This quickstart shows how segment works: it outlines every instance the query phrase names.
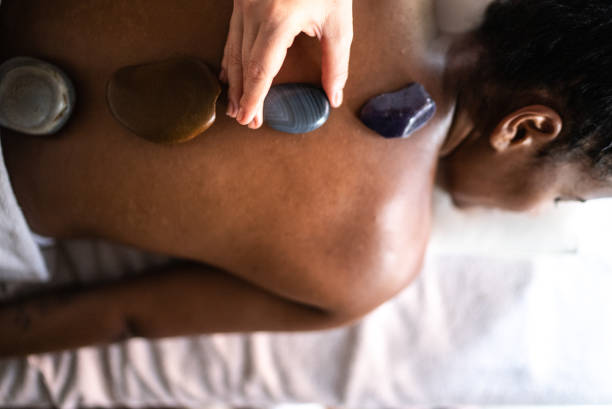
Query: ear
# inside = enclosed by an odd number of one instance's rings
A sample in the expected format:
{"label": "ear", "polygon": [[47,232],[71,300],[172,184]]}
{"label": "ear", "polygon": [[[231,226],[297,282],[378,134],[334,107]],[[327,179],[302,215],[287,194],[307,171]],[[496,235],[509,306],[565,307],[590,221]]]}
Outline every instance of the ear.
{"label": "ear", "polygon": [[525,148],[532,146],[539,146],[549,142],[558,137],[562,130],[563,122],[561,118],[557,112],[549,107],[541,105],[532,105],[520,109],[507,116],[498,124],[490,138],[491,146],[498,152],[508,151],[508,149]]}

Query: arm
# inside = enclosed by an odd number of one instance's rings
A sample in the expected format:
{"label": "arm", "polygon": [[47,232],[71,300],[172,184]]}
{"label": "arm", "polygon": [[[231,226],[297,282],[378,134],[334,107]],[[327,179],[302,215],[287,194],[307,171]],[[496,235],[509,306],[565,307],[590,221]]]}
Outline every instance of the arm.
{"label": "arm", "polygon": [[116,342],[129,337],[141,337],[154,338],[205,333],[324,329],[342,324],[353,319],[276,296],[231,275],[197,265],[183,265],[170,267],[158,272],[90,289],[66,291],[13,303],[0,307],[0,326],[3,330],[0,339],[0,357],[14,356],[73,348],[93,344],[102,344]]}

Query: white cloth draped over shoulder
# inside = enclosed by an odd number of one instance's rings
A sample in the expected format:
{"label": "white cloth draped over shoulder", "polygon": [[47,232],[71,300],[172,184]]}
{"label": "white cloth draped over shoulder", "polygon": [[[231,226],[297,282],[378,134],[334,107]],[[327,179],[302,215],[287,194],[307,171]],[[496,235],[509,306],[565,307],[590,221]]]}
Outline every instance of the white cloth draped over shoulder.
{"label": "white cloth draped over shoulder", "polygon": [[9,176],[5,166],[3,153],[0,146],[0,281],[43,281],[49,278],[48,272],[39,248],[29,228],[22,212],[18,204],[11,186]]}

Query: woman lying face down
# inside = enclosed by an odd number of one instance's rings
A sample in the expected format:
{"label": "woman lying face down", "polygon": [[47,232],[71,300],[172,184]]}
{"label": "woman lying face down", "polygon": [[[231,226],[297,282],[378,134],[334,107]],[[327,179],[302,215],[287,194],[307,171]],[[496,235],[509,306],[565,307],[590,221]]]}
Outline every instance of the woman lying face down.
{"label": "woman lying face down", "polygon": [[441,159],[440,175],[444,185],[450,192],[458,205],[483,205],[515,210],[527,210],[561,200],[581,201],[610,195],[610,157],[612,121],[611,88],[606,74],[612,53],[612,44],[602,39],[609,33],[612,8],[606,1],[583,2],[575,1],[502,1],[491,4],[482,26],[471,36],[478,54],[478,69],[468,74],[470,78],[459,91],[457,117],[449,137],[462,144]]}
{"label": "woman lying face down", "polygon": [[[354,43],[344,105],[333,111],[327,125],[308,135],[291,136],[264,128],[254,132],[219,114],[214,126],[189,143],[171,146],[157,145],[134,136],[112,118],[105,101],[106,84],[114,72],[124,66],[162,60],[176,54],[194,56],[219,69],[231,6],[212,1],[140,1],[58,0],[51,6],[43,0],[12,0],[0,7],[0,37],[6,59],[16,55],[34,55],[58,63],[74,78],[80,101],[71,123],[54,139],[39,139],[4,132],[2,143],[15,194],[33,231],[48,236],[102,238],[169,255],[182,261],[139,277],[93,287],[16,301],[0,308],[0,326],[11,331],[0,339],[0,355],[14,355],[111,342],[134,336],[153,338],[200,333],[324,329],[353,322],[400,291],[418,274],[429,235],[431,195],[436,174],[458,205],[483,205],[524,211],[560,199],[588,199],[608,194],[606,153],[609,149],[605,64],[612,58],[612,48],[602,41],[612,29],[612,8],[603,1],[507,1],[494,3],[479,31],[453,40],[437,36],[430,1],[369,0],[354,5]],[[434,119],[407,140],[384,140],[362,125],[355,114],[366,100],[377,94],[397,89],[411,82],[421,82],[439,105]],[[318,43],[298,37],[276,82],[318,82],[320,74]]]}

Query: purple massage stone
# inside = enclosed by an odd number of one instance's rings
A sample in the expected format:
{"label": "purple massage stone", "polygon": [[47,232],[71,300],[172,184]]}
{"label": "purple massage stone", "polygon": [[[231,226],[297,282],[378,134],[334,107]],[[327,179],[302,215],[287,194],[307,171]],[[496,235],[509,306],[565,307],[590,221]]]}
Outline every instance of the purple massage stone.
{"label": "purple massage stone", "polygon": [[369,100],[361,110],[360,119],[364,124],[385,138],[407,138],[414,132],[422,127],[434,116],[436,109],[436,104],[421,84],[413,83],[407,87],[395,92],[382,94]]}

